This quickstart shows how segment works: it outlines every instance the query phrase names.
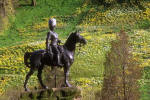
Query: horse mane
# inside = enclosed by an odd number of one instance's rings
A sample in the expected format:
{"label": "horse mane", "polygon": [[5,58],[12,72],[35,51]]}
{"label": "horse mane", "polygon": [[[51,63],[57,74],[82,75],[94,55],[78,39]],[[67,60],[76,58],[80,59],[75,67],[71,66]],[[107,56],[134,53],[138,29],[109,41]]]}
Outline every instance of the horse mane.
{"label": "horse mane", "polygon": [[71,42],[69,41],[75,40],[73,38],[76,33],[77,32],[72,32],[68,37],[65,44]]}
{"label": "horse mane", "polygon": [[[72,45],[76,43],[76,40],[75,40],[76,38],[75,37],[76,32],[72,32],[68,37],[64,45],[65,47],[68,47],[68,50],[69,48],[72,48]],[[74,46],[73,47],[74,47]]]}

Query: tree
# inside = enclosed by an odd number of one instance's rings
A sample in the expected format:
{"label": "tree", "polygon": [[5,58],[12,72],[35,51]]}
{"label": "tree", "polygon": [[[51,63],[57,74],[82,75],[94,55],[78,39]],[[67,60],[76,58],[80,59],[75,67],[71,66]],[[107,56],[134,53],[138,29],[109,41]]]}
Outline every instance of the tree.
{"label": "tree", "polygon": [[128,34],[123,31],[122,31],[118,34],[117,39],[117,40],[111,42],[111,48],[110,52],[106,55],[106,60],[105,64],[104,77],[103,87],[101,91],[96,99],[97,100],[140,100],[140,94],[137,82],[140,79],[141,75],[141,69],[140,69],[138,61],[133,57],[129,47],[130,47],[128,41]]}
{"label": "tree", "polygon": [[14,8],[13,1],[15,0],[0,0],[0,31],[7,27],[8,25],[8,16],[13,14],[11,13],[14,13]]}
{"label": "tree", "polygon": [[35,6],[36,6],[36,0],[32,0],[32,4],[30,5]]}
{"label": "tree", "polygon": [[[107,6],[114,5],[115,3],[118,3],[118,4],[123,4],[123,3],[126,4],[126,6],[132,6],[135,5],[142,9],[143,8],[141,4],[142,1],[144,1],[144,0],[91,0],[93,2],[97,4],[103,5],[107,7]],[[146,0],[145,1],[146,1]]]}
{"label": "tree", "polygon": [[2,17],[6,15],[5,12],[5,0],[0,0],[0,16]]}

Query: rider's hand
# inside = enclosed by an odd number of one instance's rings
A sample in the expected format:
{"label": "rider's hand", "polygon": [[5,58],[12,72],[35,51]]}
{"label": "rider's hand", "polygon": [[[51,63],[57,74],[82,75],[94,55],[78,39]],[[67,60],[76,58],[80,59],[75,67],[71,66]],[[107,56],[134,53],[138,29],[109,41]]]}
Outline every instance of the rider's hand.
{"label": "rider's hand", "polygon": [[61,40],[58,40],[58,44],[62,43],[61,42]]}

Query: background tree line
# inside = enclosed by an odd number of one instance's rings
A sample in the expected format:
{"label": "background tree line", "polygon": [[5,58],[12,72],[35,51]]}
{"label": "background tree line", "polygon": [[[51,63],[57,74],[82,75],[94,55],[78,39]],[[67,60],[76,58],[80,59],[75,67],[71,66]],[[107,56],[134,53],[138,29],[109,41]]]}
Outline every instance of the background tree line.
{"label": "background tree line", "polygon": [[14,9],[13,2],[15,2],[15,0],[0,0],[0,33],[2,29],[6,26],[7,26],[8,20],[8,16],[12,14],[13,12],[14,14]]}
{"label": "background tree line", "polygon": [[[14,11],[14,8],[20,5],[18,5],[19,3],[18,2],[22,0],[0,0],[0,34],[2,30],[7,26],[8,22],[8,16],[11,15],[9,16],[13,15]],[[25,2],[29,2],[29,5],[34,6],[36,6],[36,0],[24,0]]]}
{"label": "background tree line", "polygon": [[[1,16],[5,16],[9,13],[6,12],[11,12],[14,7],[14,5],[17,5],[17,2],[21,1],[19,0],[0,0],[0,14]],[[31,1],[31,6],[36,6],[36,0],[24,0],[28,2],[29,1]]]}
{"label": "background tree line", "polygon": [[135,5],[141,8],[143,7],[141,7],[141,3],[142,1],[146,1],[147,0],[92,0],[92,2],[100,4],[101,5],[108,6],[118,3],[116,4],[121,4],[121,5],[126,3],[127,6],[131,6]]}

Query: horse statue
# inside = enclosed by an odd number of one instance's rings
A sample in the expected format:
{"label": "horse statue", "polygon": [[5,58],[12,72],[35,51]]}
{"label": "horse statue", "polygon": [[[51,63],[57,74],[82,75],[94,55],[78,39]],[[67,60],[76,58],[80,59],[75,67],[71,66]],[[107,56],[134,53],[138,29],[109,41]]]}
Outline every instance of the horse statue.
{"label": "horse statue", "polygon": [[64,69],[64,75],[65,79],[64,77],[65,86],[67,87],[71,87],[71,86],[68,81],[69,71],[70,68],[74,61],[74,57],[76,46],[77,43],[84,44],[85,46],[86,42],[86,38],[85,40],[78,32],[74,32],[70,34],[64,45],[59,45],[59,49],[60,48],[62,52],[60,54],[60,61],[62,62],[63,66],[58,66],[53,63],[55,59],[53,59],[47,52],[46,54],[46,50],[39,50],[32,52],[26,52],[24,56],[24,62],[26,66],[26,67],[30,68],[30,70],[26,76],[26,78],[24,84],[25,91],[28,91],[27,84],[28,81],[30,77],[34,72],[36,70],[38,70],[38,72],[37,76],[41,86],[43,86],[41,87],[45,89],[49,88],[47,86],[43,84],[41,75],[42,73],[42,69],[43,71],[44,65],[52,66],[51,67],[52,70],[54,66],[61,67]]}

